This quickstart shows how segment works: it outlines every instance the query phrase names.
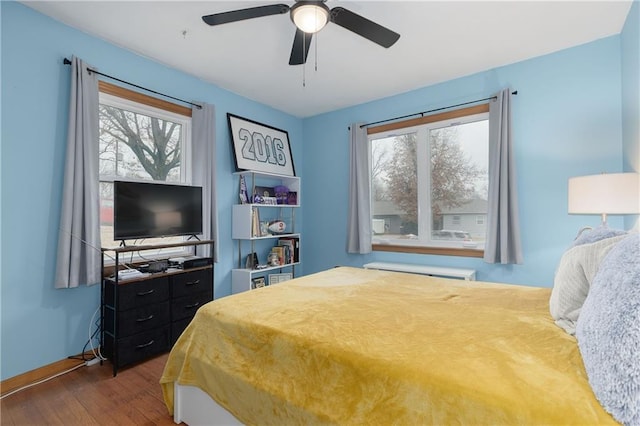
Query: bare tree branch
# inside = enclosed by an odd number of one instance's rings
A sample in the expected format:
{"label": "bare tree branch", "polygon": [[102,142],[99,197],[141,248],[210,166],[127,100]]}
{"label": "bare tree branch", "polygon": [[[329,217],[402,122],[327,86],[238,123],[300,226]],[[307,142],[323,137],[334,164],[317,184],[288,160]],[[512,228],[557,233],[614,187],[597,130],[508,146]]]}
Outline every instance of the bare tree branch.
{"label": "bare tree branch", "polygon": [[[108,135],[115,141],[121,142],[128,147],[135,156],[140,165],[153,180],[166,180],[170,172],[181,165],[181,150],[180,141],[182,126],[179,124],[105,105],[100,106],[101,130],[104,135]],[[100,140],[105,144],[103,149],[116,151],[113,143],[105,137]]]}

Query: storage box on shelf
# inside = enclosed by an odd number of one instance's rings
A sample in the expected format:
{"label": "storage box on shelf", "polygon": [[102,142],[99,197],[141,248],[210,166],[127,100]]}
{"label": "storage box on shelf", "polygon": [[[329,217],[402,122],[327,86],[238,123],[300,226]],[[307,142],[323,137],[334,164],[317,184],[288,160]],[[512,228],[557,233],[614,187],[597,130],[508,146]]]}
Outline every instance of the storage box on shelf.
{"label": "storage box on shelf", "polygon": [[[194,316],[197,309],[204,304],[213,299],[213,265],[202,266],[189,269],[176,269],[169,271],[145,274],[123,279],[116,273],[110,274],[107,270],[119,271],[121,267],[120,257],[126,253],[167,248],[209,245],[212,253],[214,241],[208,240],[199,240],[172,244],[122,247],[115,249],[102,249],[102,279],[101,309],[102,313],[101,330],[102,354],[112,362],[114,377],[120,367],[136,362],[169,350]],[[113,252],[114,267],[105,268],[104,257],[113,258],[106,252]]]}
{"label": "storage box on shelf", "polygon": [[[301,197],[299,177],[247,171],[235,173],[239,178],[239,183],[244,180],[244,187],[241,183],[240,200],[245,203],[233,205],[232,230],[232,238],[238,241],[238,267],[232,270],[232,293],[247,291],[269,283],[269,273],[288,271],[294,276],[296,265],[300,265],[300,234],[295,231],[295,219],[296,211],[300,206]],[[257,258],[257,266],[253,258],[254,252]],[[278,261],[273,260],[277,257]]]}

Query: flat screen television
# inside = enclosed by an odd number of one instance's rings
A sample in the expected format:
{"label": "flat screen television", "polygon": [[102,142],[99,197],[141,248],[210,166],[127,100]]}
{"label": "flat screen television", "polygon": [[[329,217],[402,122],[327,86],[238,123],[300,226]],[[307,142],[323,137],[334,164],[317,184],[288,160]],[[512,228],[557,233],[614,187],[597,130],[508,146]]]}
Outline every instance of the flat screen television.
{"label": "flat screen television", "polygon": [[114,181],[114,240],[118,240],[202,234],[202,188],[198,186],[193,186],[136,182]]}

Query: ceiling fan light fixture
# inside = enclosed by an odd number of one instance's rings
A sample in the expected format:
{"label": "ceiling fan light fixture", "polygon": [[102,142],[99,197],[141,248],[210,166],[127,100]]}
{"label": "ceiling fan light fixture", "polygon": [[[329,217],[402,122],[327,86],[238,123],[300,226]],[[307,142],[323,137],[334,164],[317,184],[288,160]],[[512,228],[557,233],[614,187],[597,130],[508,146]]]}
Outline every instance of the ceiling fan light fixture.
{"label": "ceiling fan light fixture", "polygon": [[321,1],[299,1],[291,7],[290,14],[292,20],[298,29],[306,33],[312,34],[321,30],[327,23],[329,19],[330,9]]}

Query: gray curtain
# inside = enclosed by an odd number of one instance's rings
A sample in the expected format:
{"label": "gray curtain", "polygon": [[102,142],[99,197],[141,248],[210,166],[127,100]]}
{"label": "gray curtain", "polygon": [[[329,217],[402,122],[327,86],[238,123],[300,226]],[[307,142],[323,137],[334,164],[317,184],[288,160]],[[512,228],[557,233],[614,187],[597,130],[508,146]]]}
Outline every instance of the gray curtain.
{"label": "gray curtain", "polygon": [[347,253],[366,254],[372,252],[371,238],[372,234],[371,223],[370,178],[370,166],[368,141],[366,128],[361,127],[361,123],[355,123],[350,126],[350,167],[349,200],[347,232]]}
{"label": "gray curtain", "polygon": [[192,111],[192,184],[203,187],[203,235],[205,239],[215,240],[214,253],[210,253],[209,247],[204,245],[204,255],[213,257],[217,263],[218,257],[218,227],[216,197],[216,182],[215,155],[216,151],[215,138],[215,106],[203,102],[200,108],[193,106]]}
{"label": "gray curtain", "polygon": [[489,123],[489,187],[487,217],[487,233],[484,254],[484,260],[488,263],[513,264],[523,264],[520,234],[517,195],[516,169],[512,136],[511,115],[511,90],[507,88],[496,94],[496,99],[490,102]]}
{"label": "gray curtain", "polygon": [[68,288],[99,283],[101,270],[99,207],[99,171],[98,167],[99,115],[98,79],[96,74],[88,71],[88,66],[79,59],[73,56],[71,66],[71,87],[66,156],[63,187],[61,215],[58,242],[55,284],[55,288]]}

